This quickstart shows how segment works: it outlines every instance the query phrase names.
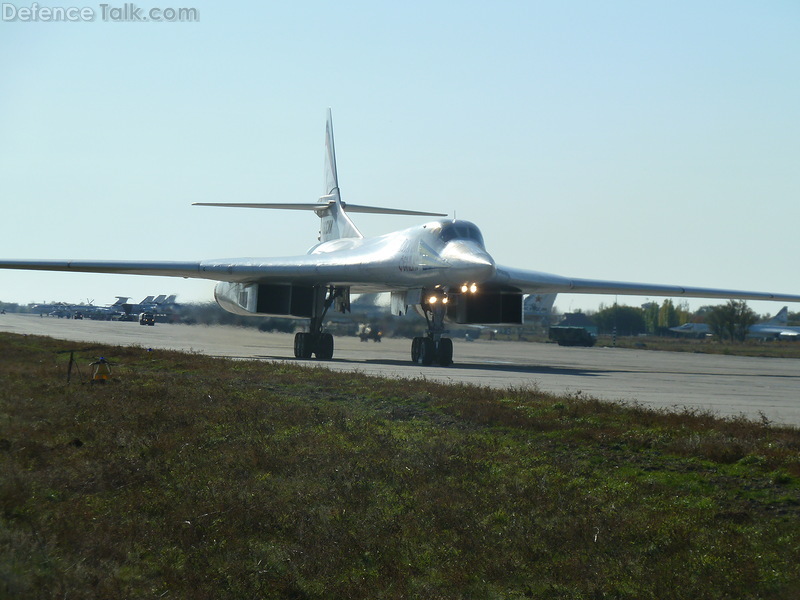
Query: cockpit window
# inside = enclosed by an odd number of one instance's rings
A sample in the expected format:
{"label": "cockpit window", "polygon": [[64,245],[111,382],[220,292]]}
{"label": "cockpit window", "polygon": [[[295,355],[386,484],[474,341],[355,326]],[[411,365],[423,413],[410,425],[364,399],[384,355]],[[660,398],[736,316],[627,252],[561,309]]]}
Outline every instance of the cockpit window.
{"label": "cockpit window", "polygon": [[450,222],[443,225],[439,237],[444,242],[448,242],[455,239],[466,240],[470,240],[475,242],[483,248],[484,242],[482,235],[479,230],[474,224],[463,221],[459,222]]}

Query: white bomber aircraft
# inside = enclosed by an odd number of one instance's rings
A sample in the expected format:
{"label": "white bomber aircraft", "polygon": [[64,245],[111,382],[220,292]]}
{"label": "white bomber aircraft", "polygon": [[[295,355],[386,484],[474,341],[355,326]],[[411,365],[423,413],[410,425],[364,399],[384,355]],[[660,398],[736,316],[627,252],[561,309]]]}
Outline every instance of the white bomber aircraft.
{"label": "white bomber aircraft", "polygon": [[646,284],[572,278],[497,265],[486,249],[480,230],[471,221],[443,219],[376,237],[364,238],[347,214],[357,212],[445,217],[441,214],[346,204],[340,198],[330,108],[327,116],[325,146],[325,193],[316,203],[280,204],[200,203],[204,206],[312,210],[322,219],[319,242],[304,255],[278,258],[248,258],[205,260],[197,262],[56,260],[0,260],[0,268],[153,275],[216,280],[215,299],[223,309],[240,315],[309,317],[310,330],[295,335],[294,352],[297,358],[331,359],[334,352],[333,336],[322,328],[327,310],[349,311],[350,293],[391,292],[391,312],[399,316],[413,306],[427,319],[427,335],[412,340],[411,361],[426,365],[452,365],[453,341],[445,336],[445,319],[460,324],[522,324],[523,294],[574,293],[746,299],[800,302],[800,295]]}

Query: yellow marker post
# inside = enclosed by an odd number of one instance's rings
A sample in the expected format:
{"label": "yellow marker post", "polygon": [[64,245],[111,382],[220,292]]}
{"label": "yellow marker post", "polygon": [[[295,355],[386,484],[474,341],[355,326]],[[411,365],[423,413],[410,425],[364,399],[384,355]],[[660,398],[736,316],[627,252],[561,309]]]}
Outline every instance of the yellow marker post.
{"label": "yellow marker post", "polygon": [[92,383],[102,383],[104,384],[109,380],[111,372],[110,366],[103,356],[97,361],[90,365],[95,367],[92,379]]}

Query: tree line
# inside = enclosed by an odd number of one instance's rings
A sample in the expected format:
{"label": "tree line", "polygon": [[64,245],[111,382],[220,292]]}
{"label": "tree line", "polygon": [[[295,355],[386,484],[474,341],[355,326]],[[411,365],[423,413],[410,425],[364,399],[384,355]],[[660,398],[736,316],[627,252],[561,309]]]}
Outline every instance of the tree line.
{"label": "tree line", "polygon": [[[744,301],[730,300],[725,305],[713,306],[704,306],[695,312],[689,311],[687,303],[681,303],[676,306],[671,299],[666,299],[660,305],[655,302],[649,302],[640,307],[635,307],[615,304],[607,307],[601,305],[600,310],[593,314],[588,314],[597,326],[599,333],[611,334],[615,332],[621,336],[633,336],[642,334],[657,335],[668,335],[670,328],[693,322],[707,324],[712,334],[723,340],[744,341],[749,327],[758,321],[759,317]],[[790,317],[797,317],[798,313],[791,313]]]}

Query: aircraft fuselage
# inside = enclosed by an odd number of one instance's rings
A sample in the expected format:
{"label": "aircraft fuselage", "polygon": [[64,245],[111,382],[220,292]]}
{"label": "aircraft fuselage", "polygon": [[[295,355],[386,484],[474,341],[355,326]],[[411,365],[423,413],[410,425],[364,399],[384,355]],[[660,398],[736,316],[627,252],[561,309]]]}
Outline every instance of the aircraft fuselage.
{"label": "aircraft fuselage", "polygon": [[[412,286],[431,287],[437,286],[446,287],[460,286],[465,283],[481,283],[493,277],[495,273],[494,261],[484,248],[482,236],[475,225],[467,221],[437,221],[372,238],[344,238],[321,243],[309,250],[310,256],[335,253],[352,269],[354,263],[359,265],[362,282],[364,272],[370,273],[375,283],[385,288],[389,282],[400,288]],[[346,280],[334,283],[347,286],[352,283]]]}
{"label": "aircraft fuselage", "polygon": [[[483,239],[477,227],[470,222],[441,220],[371,238],[342,238],[323,242],[311,248],[307,255],[276,260],[255,258],[234,259],[238,266],[242,282],[253,282],[254,278],[248,271],[270,272],[269,278],[258,279],[262,283],[282,283],[281,265],[291,264],[292,282],[302,283],[304,279],[311,283],[319,283],[320,277],[316,267],[324,255],[327,284],[342,287],[352,287],[354,292],[385,291],[389,288],[450,288],[467,284],[479,284],[492,278],[495,273],[495,262],[483,247]],[[201,263],[200,270],[209,274],[225,272],[231,259],[205,261]],[[239,277],[231,276],[227,280],[235,283]]]}

